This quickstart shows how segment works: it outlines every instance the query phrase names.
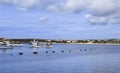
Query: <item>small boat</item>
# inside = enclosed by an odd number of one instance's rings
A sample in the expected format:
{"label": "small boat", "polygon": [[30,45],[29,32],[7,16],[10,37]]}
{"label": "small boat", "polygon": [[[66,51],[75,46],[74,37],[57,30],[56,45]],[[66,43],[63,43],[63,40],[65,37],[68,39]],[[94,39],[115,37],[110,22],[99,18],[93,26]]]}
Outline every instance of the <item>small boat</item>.
{"label": "small boat", "polygon": [[50,45],[47,45],[46,48],[52,48],[54,46]]}
{"label": "small boat", "polygon": [[11,46],[18,47],[22,47],[24,45],[22,44],[10,44]]}
{"label": "small boat", "polygon": [[46,43],[46,48],[52,48],[53,47],[52,44],[51,40],[48,40]]}
{"label": "small boat", "polygon": [[40,46],[36,46],[35,44],[35,46],[33,45],[32,44],[31,48],[40,48]]}
{"label": "small boat", "polygon": [[0,43],[0,49],[10,49],[15,48],[9,43],[11,42],[7,39],[2,39],[2,41]]}
{"label": "small boat", "polygon": [[1,42],[0,42],[1,45],[5,43]]}
{"label": "small boat", "polygon": [[0,49],[13,49],[15,47],[12,46],[0,45]]}
{"label": "small boat", "polygon": [[3,41],[5,42],[0,42],[1,45],[13,46],[16,47],[22,47],[24,45],[22,44],[10,44],[10,42],[8,41]]}
{"label": "small boat", "polygon": [[38,41],[35,40],[31,42],[31,46],[29,47],[34,48],[40,48],[39,44],[38,46]]}
{"label": "small boat", "polygon": [[12,49],[14,47],[12,46],[11,46],[9,41],[6,41],[1,44],[0,45],[0,49]]}

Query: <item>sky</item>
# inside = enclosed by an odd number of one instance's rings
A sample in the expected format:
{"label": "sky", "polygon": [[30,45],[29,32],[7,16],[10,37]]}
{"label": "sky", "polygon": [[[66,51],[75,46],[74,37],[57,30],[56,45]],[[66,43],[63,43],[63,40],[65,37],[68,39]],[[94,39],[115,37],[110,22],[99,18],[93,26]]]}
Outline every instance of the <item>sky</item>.
{"label": "sky", "polygon": [[120,0],[0,0],[0,37],[11,38],[32,38],[51,39],[120,39]]}

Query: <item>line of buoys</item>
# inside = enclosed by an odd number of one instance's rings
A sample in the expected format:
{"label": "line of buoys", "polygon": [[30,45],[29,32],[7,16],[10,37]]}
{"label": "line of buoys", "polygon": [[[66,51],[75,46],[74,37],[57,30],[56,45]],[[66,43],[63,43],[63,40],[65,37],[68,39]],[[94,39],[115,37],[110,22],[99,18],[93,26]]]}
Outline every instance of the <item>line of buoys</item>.
{"label": "line of buoys", "polygon": [[[90,50],[88,51],[93,51],[93,49],[80,49],[80,51],[85,51]],[[19,53],[18,54],[18,55],[22,55],[25,54],[21,52]],[[38,52],[33,52],[33,54],[38,54]],[[61,53],[64,53],[66,51],[62,50]],[[50,52],[55,53],[57,51],[52,51]],[[72,52],[72,50],[67,51],[70,52]],[[45,53],[48,53],[48,51],[45,51]],[[12,55],[14,54],[9,54]]]}

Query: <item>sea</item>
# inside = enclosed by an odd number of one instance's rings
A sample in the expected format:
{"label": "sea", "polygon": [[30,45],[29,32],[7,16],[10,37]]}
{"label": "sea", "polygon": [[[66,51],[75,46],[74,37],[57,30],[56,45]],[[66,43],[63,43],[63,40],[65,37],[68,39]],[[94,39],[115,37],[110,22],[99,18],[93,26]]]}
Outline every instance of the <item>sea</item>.
{"label": "sea", "polygon": [[[46,47],[34,48],[30,48],[30,45],[26,44],[25,44],[21,47],[15,47],[12,49],[0,49],[0,73],[120,73],[120,45],[96,44],[53,44],[53,47],[51,48]],[[44,44],[41,46],[45,46]]]}

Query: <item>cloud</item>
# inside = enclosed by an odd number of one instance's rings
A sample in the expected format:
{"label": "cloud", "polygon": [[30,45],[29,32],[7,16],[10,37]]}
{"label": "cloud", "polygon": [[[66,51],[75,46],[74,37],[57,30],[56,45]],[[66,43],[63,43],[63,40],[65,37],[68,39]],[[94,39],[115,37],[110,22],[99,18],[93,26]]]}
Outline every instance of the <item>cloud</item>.
{"label": "cloud", "polygon": [[120,11],[119,13],[112,15],[109,17],[109,22],[112,24],[120,24]]}
{"label": "cloud", "polygon": [[89,22],[91,24],[107,24],[108,20],[106,17],[100,17],[94,16],[90,14],[86,14],[85,17],[88,23]]}
{"label": "cloud", "polygon": [[77,13],[79,13],[86,8],[86,5],[88,0],[83,0],[85,1],[81,0],[68,0],[65,5],[65,10],[71,11]]}
{"label": "cloud", "polygon": [[115,24],[119,24],[119,22],[120,18],[116,18],[116,15],[120,15],[120,0],[98,0],[100,1],[96,0],[0,0],[0,4],[4,4],[7,5],[11,4],[16,6],[19,10],[26,11],[32,8],[39,8],[41,9],[50,11],[55,12],[72,12],[76,14],[77,12],[77,14],[83,12],[84,12],[85,16],[85,19],[91,24],[108,24],[106,23]]}
{"label": "cloud", "polygon": [[119,10],[118,9],[120,9],[120,8],[119,8],[120,6],[119,6],[120,2],[119,0],[98,0],[100,1],[93,0],[93,1],[89,6],[88,8],[93,15],[98,16],[106,16],[117,13]]}
{"label": "cloud", "polygon": [[85,17],[86,21],[91,24],[120,24],[120,13],[115,13],[117,14],[113,14],[109,16],[95,16],[91,14],[86,14]]}
{"label": "cloud", "polygon": [[31,8],[45,8],[49,5],[53,3],[54,3],[55,0],[0,0],[0,4],[3,4],[7,5],[11,4],[17,6],[15,7],[19,7],[17,8],[23,10],[26,9],[27,10]]}
{"label": "cloud", "polygon": [[39,18],[40,22],[44,22],[48,21],[48,18],[46,17],[41,17]]}
{"label": "cloud", "polygon": [[55,11],[71,11],[77,13],[79,13],[85,10],[89,10],[93,15],[102,15],[100,16],[112,14],[118,12],[118,9],[120,9],[120,1],[118,0],[98,0],[100,1],[93,0],[89,1],[91,0],[61,0],[63,1],[59,0],[55,1],[57,0],[0,0],[0,4],[12,4],[17,6],[23,9],[24,8],[28,8],[35,7],[42,8]]}
{"label": "cloud", "polygon": [[66,10],[65,8],[65,10],[74,12],[75,13],[79,13],[85,11],[83,12],[87,12],[85,14],[85,18],[88,23],[93,24],[120,24],[120,18],[117,17],[120,15],[120,1],[118,0],[98,0],[100,1],[94,0],[89,1],[91,0],[83,0],[85,1],[81,0],[68,0],[65,5]]}

